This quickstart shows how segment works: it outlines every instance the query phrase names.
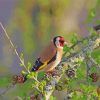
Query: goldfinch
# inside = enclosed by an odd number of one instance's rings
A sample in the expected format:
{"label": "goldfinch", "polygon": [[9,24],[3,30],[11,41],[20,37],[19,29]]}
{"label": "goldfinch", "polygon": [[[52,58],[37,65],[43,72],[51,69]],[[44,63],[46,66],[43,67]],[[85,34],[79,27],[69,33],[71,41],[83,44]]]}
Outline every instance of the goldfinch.
{"label": "goldfinch", "polygon": [[[66,43],[63,37],[59,36],[54,37],[53,39],[43,52],[42,52],[35,62],[35,63],[32,68],[31,71],[32,72],[45,71],[43,72],[49,73],[47,72],[52,72],[55,68],[60,62],[62,58],[63,52],[63,48]],[[24,81],[26,81],[27,80],[26,75],[23,80]],[[22,75],[21,78],[22,80]]]}

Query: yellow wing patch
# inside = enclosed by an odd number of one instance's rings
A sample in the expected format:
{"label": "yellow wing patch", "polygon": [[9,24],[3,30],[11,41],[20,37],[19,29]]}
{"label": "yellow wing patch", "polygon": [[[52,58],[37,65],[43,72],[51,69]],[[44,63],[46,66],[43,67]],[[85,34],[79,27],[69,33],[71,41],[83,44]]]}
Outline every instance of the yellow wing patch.
{"label": "yellow wing patch", "polygon": [[43,62],[45,63],[41,66],[40,67],[38,70],[43,69],[47,64],[49,60],[45,61],[47,62]]}

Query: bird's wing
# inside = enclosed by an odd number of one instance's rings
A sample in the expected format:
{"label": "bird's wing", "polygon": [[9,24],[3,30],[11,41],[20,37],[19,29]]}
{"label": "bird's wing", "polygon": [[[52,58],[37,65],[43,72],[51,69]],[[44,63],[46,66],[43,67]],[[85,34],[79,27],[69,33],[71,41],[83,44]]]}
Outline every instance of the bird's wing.
{"label": "bird's wing", "polygon": [[36,61],[33,67],[32,66],[32,71],[35,71],[43,69],[43,68],[52,62],[56,59],[56,51],[57,53],[56,48],[53,43],[50,43],[50,46],[49,44],[45,50],[44,50]]}
{"label": "bird's wing", "polygon": [[32,68],[31,71],[35,71],[39,70],[43,68],[47,65],[47,62],[41,62],[40,58],[38,58],[35,62],[35,63]]}
{"label": "bird's wing", "polygon": [[46,48],[47,49],[43,49],[45,50],[39,55],[41,56],[39,56],[41,61],[44,62],[51,60],[55,55],[57,51],[56,47],[54,45],[52,41]]}

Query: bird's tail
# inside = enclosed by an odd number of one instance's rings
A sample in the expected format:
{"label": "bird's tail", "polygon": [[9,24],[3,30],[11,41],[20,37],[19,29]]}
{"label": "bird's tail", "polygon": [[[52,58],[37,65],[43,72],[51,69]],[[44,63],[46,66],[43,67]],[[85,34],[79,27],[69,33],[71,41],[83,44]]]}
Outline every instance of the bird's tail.
{"label": "bird's tail", "polygon": [[35,63],[31,70],[33,72],[37,71],[44,63],[41,62],[39,57],[35,62]]}

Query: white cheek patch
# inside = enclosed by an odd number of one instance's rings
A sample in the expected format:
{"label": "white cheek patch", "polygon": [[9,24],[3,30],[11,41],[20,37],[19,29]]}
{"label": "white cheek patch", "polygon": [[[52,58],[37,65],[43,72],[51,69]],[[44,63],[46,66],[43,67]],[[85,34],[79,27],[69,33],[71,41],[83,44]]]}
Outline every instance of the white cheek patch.
{"label": "white cheek patch", "polygon": [[62,45],[61,47],[60,45],[60,41],[59,43],[60,38],[57,38],[55,43],[57,47],[58,48],[63,49]]}
{"label": "white cheek patch", "polygon": [[55,44],[56,42],[56,46],[59,47],[60,47],[59,39],[61,38],[57,38]]}

